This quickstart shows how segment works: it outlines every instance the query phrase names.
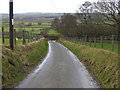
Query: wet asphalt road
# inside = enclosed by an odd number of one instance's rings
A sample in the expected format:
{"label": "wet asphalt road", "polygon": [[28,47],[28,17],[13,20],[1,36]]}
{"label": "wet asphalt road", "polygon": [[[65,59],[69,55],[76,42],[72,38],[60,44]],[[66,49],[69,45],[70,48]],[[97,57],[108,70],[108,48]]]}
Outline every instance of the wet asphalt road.
{"label": "wet asphalt road", "polygon": [[49,51],[42,64],[41,64],[30,74],[29,74],[27,78],[21,82],[21,84],[16,88],[96,88],[98,87],[94,80],[92,78],[89,74],[85,67],[84,66],[71,51],[70,52],[67,48],[60,44],[55,42],[56,41],[49,41]]}

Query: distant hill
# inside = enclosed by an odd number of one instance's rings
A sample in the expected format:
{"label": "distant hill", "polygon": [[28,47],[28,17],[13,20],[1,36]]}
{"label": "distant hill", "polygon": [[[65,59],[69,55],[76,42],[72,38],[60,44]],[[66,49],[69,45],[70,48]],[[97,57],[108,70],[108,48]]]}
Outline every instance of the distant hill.
{"label": "distant hill", "polygon": [[[24,20],[28,21],[26,20],[33,21],[34,20],[35,21],[41,19],[39,20],[44,19],[53,19],[57,17],[59,17],[63,15],[63,13],[34,13],[30,12],[32,13],[24,13],[14,14],[14,19],[17,21],[26,21]],[[2,20],[4,21],[8,21],[9,19],[9,15],[7,14],[2,14]]]}

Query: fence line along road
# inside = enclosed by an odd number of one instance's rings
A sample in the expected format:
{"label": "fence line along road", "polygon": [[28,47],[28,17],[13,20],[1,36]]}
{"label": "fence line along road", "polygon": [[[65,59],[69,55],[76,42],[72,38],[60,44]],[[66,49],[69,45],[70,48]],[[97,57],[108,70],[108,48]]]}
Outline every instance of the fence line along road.
{"label": "fence line along road", "polygon": [[79,37],[79,40],[77,36],[76,38],[70,37],[63,37],[63,39],[68,40],[74,42],[78,42],[84,45],[86,45],[92,47],[97,48],[99,44],[99,48],[105,49],[103,48],[106,47],[107,44],[109,44],[111,51],[115,51],[115,48],[119,48],[117,47],[119,46],[115,47],[116,43],[118,46],[118,42],[120,42],[120,35],[116,35],[102,36],[103,35],[99,36],[95,37],[96,36],[92,37],[89,37],[85,35],[86,36],[83,36]]}
{"label": "fence line along road", "polygon": [[[14,29],[13,35],[14,35],[13,39],[14,37],[14,44],[16,45],[17,44],[17,40],[21,39],[23,41],[20,43],[26,44],[26,42],[28,42],[29,44],[31,38],[31,42],[37,40],[38,40],[43,37],[41,34],[36,34],[28,31],[22,30],[24,31],[16,31],[16,29]],[[6,42],[6,39],[10,39],[10,35],[9,37],[10,32],[5,32],[4,27],[2,27],[2,34],[0,34],[0,37],[2,37],[2,44],[8,43],[8,42]],[[25,40],[27,39],[28,41]],[[9,44],[11,43],[9,42],[9,43]]]}

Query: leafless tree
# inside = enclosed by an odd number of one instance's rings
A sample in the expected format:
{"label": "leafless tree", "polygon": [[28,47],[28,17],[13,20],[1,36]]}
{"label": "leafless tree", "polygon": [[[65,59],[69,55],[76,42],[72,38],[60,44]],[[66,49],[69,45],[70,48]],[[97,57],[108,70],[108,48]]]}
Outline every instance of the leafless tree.
{"label": "leafless tree", "polygon": [[102,14],[105,18],[106,19],[109,21],[114,22],[114,24],[106,23],[103,24],[109,24],[107,25],[113,26],[118,28],[119,31],[120,27],[120,1],[116,0],[100,0],[96,3],[94,3],[96,10],[96,12],[98,12]]}
{"label": "leafless tree", "polygon": [[92,8],[92,3],[88,1],[85,2],[85,3],[80,6],[78,14],[77,12],[76,14],[81,21],[85,24],[88,24],[88,20],[90,17],[90,13],[91,13],[93,9]]}

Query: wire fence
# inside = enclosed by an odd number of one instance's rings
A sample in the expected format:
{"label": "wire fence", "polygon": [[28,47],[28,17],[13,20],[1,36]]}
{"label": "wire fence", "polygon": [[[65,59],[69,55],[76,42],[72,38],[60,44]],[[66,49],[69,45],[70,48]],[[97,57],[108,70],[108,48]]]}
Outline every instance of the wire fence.
{"label": "wire fence", "polygon": [[[20,31],[16,31],[16,30],[15,28],[13,33],[14,37],[14,45],[20,44],[24,44],[38,40],[43,37],[41,34],[37,34],[24,30]],[[9,38],[10,40],[10,33],[8,32],[3,32],[5,31],[3,26],[2,29],[2,33],[0,35],[1,40],[2,44],[9,45],[10,43]]]}
{"label": "wire fence", "polygon": [[118,53],[118,43],[120,43],[120,35],[110,35],[108,36],[104,36],[92,37],[84,36],[77,38],[79,37],[63,37],[64,40],[66,40],[76,43],[84,45],[95,48],[99,48],[107,50],[113,51]]}

